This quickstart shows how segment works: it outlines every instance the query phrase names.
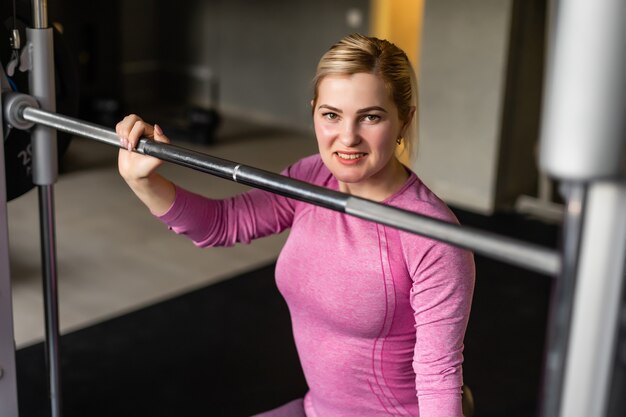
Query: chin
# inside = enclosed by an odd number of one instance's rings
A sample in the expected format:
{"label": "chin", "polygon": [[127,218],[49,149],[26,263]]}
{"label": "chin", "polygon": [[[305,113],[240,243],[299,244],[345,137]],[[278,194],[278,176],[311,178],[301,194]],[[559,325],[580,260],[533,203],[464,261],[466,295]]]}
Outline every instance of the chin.
{"label": "chin", "polygon": [[346,166],[335,160],[331,157],[328,161],[323,158],[323,160],[326,166],[337,180],[344,183],[350,183],[352,184],[360,182],[367,178],[366,172],[367,170],[364,165],[358,166]]}
{"label": "chin", "polygon": [[350,184],[354,184],[360,182],[364,180],[364,178],[362,175],[353,173],[349,173],[341,172],[341,170],[335,170],[331,169],[331,172],[335,178],[339,181],[343,183]]}

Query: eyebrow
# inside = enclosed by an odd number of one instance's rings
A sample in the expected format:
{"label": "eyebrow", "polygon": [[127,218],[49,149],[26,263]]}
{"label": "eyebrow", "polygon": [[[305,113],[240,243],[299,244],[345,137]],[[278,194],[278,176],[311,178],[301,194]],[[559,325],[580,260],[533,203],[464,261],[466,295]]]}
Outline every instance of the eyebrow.
{"label": "eyebrow", "polygon": [[[360,114],[367,113],[373,111],[380,111],[386,113],[387,113],[387,109],[386,111],[383,107],[377,106],[372,106],[361,109],[359,109],[356,114]],[[318,106],[318,110],[323,108],[326,109],[330,110],[337,113],[342,113],[342,110],[326,104],[321,104],[323,105]]]}

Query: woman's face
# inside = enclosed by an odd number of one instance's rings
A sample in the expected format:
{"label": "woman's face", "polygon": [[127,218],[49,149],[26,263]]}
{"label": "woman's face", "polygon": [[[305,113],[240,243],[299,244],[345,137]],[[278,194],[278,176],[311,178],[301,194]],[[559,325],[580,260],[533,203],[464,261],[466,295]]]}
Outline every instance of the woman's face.
{"label": "woman's face", "polygon": [[[314,104],[314,125],[320,153],[323,161],[340,183],[340,189],[348,192],[369,187],[377,187],[394,182],[399,169],[404,170],[395,156],[396,139],[402,136],[404,123],[400,121],[397,108],[380,77],[367,73],[357,73],[352,75],[342,76],[327,76],[319,82],[317,100]],[[368,194],[361,192],[357,194]]]}

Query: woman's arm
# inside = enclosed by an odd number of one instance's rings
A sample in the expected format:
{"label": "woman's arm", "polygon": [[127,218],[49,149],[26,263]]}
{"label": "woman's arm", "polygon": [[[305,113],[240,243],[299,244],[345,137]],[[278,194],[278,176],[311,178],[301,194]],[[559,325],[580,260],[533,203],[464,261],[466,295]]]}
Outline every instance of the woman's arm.
{"label": "woman's arm", "polygon": [[294,206],[292,201],[284,197],[256,189],[228,198],[216,200],[186,190],[180,187],[175,186],[175,202],[166,213],[158,218],[177,234],[181,234],[192,240],[196,246],[202,247],[223,246],[231,246],[237,243],[248,243],[254,239],[279,233],[291,226],[294,214]]}
{"label": "woman's arm", "polygon": [[131,189],[154,215],[163,215],[172,205],[175,198],[175,187],[173,183],[155,172],[163,162],[156,158],[131,152],[135,148],[142,137],[153,138],[156,142],[169,143],[169,139],[164,134],[158,125],[152,126],[146,123],[138,115],[129,115],[116,125],[116,132],[120,138],[120,143],[126,149],[120,149],[118,156],[118,166],[119,172]]}
{"label": "woman's arm", "polygon": [[461,389],[463,382],[462,370],[463,356],[463,341],[469,317],[475,276],[473,257],[469,251],[438,242],[434,243],[420,260],[415,270],[410,299],[414,311],[416,335],[413,366],[416,376],[416,386],[420,409],[420,415],[426,417],[461,417]]}
{"label": "woman's arm", "polygon": [[[118,158],[119,172],[131,189],[152,213],[176,233],[184,235],[193,241],[195,245],[202,247],[215,246],[231,246],[238,242],[247,243],[254,239],[279,233],[291,226],[294,213],[294,205],[292,200],[264,191],[254,190],[229,198],[217,200],[190,192],[176,185],[156,172],[162,161],[156,158],[132,152],[142,137],[153,138],[157,142],[169,143],[169,139],[164,135],[159,126],[147,124],[138,115],[129,115],[116,125],[116,131],[124,148],[120,150]],[[282,173],[288,176],[306,176],[309,172],[308,167],[303,167],[299,164],[294,164]]]}

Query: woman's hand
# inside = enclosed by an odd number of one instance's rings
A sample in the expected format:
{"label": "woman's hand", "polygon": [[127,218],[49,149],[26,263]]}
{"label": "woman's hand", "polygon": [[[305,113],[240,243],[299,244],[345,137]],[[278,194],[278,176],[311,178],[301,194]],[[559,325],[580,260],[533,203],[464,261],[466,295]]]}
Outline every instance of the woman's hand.
{"label": "woman's hand", "polygon": [[169,139],[165,136],[158,125],[152,126],[143,121],[139,116],[133,114],[127,116],[116,125],[116,132],[120,139],[120,144],[125,149],[120,149],[118,156],[118,168],[121,176],[129,183],[149,179],[163,162],[156,158],[139,154],[131,151],[135,149],[140,139],[143,137],[151,138],[158,142],[169,143]]}
{"label": "woman's hand", "polygon": [[158,142],[166,143],[170,142],[157,124],[153,126],[146,123],[137,115],[129,115],[116,125],[116,132],[124,149],[120,149],[118,156],[118,168],[121,175],[133,191],[155,216],[163,214],[173,205],[175,197],[175,185],[155,172],[162,163],[160,159],[133,152],[142,137],[150,138]]}

